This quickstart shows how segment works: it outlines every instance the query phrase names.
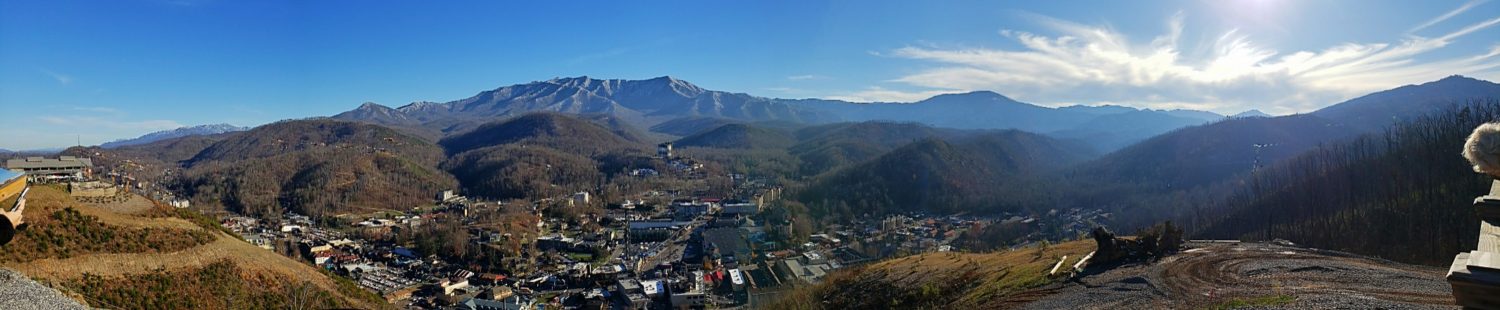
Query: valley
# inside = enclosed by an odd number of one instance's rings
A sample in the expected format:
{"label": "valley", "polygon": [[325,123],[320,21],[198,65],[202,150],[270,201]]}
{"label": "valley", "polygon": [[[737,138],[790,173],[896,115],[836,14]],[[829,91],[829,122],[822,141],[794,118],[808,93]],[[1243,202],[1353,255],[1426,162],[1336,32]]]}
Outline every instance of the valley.
{"label": "valley", "polygon": [[[138,301],[131,290],[106,284],[113,279],[191,283],[230,281],[248,284],[227,295],[183,286],[150,300],[174,305],[229,306],[247,298],[364,308],[601,307],[892,308],[917,307],[1047,308],[1108,307],[1394,307],[1451,305],[1441,269],[1408,264],[1438,265],[1473,241],[1474,214],[1462,210],[1418,211],[1438,204],[1460,206],[1487,186],[1453,155],[1466,129],[1500,117],[1500,85],[1458,76],[1373,94],[1304,115],[1224,117],[1205,112],[1104,107],[1041,108],[987,92],[939,96],[913,103],[860,103],[774,99],[709,91],[678,79],[604,80],[579,77],[508,86],[449,103],[416,103],[394,109],[368,103],[336,116],[281,121],[243,130],[212,130],[118,145],[68,148],[57,155],[91,159],[93,174],[37,180],[40,217],[71,203],[59,221],[103,226],[109,233],[83,233],[86,242],[12,245],[4,266],[58,284],[91,305]],[[1098,226],[1138,234],[1160,222],[1178,223],[1188,238],[1236,240],[1230,243],[1191,242],[1179,253],[1113,265],[1081,261],[1095,246],[1084,237]],[[117,203],[73,203],[67,184],[86,179],[115,185],[125,195]],[[1447,94],[1417,109],[1403,106],[1398,123],[1374,124],[1394,103],[1435,92]],[[912,113],[913,106],[975,108],[967,115]],[[1353,236],[1343,233],[1350,223],[1380,223],[1386,231]],[[121,244],[112,234],[170,235],[142,244]],[[1047,276],[1042,270],[1058,263],[1081,266],[1076,275]],[[202,304],[173,296],[222,296]],[[870,291],[885,292],[890,300],[861,300]],[[1000,115],[1026,121],[980,121]],[[1282,238],[1308,247],[1268,243]],[[1327,201],[1318,192],[1352,198]],[[1404,285],[1395,290],[1381,290],[1386,282]],[[272,280],[294,273],[296,281]]]}

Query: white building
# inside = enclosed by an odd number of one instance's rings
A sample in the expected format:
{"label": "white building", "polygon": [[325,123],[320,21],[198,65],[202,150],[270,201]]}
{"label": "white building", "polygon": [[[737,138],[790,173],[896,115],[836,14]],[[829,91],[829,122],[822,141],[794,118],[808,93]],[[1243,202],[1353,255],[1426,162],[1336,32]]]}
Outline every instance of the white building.
{"label": "white building", "polygon": [[577,192],[572,195],[570,202],[570,204],[580,206],[589,204],[590,198],[590,194],[587,192]]}

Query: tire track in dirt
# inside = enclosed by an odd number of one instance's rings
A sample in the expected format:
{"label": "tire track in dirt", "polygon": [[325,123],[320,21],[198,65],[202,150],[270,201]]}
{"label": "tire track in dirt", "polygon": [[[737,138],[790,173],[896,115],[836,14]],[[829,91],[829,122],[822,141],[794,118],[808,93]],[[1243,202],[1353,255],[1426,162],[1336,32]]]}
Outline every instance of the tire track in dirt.
{"label": "tire track in dirt", "polygon": [[1291,299],[1277,302],[1273,306],[1299,308],[1454,308],[1450,287],[1444,279],[1444,269],[1403,264],[1338,252],[1262,243],[1234,243],[1230,244],[1189,244],[1193,248],[1153,263],[1133,263],[1106,270],[1096,270],[1059,287],[1018,294],[1014,301],[1027,302],[1021,308],[1084,309],[1106,305],[1123,308],[1196,308],[1213,307],[1234,299],[1250,299],[1283,296]]}

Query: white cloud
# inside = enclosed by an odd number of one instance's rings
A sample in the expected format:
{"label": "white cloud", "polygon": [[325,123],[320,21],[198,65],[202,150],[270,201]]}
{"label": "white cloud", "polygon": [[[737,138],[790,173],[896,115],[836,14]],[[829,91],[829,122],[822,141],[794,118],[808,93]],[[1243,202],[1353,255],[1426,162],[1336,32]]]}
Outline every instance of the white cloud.
{"label": "white cloud", "polygon": [[938,93],[974,90],[994,90],[1019,99],[1045,104],[1115,102],[1141,107],[1166,108],[1196,107],[1225,113],[1257,108],[1275,114],[1306,112],[1353,96],[1406,84],[1429,81],[1453,74],[1486,74],[1500,66],[1500,46],[1478,54],[1442,58],[1432,55],[1461,37],[1500,23],[1500,18],[1489,19],[1437,37],[1410,36],[1397,42],[1339,44],[1321,50],[1285,52],[1259,45],[1238,31],[1230,30],[1205,43],[1211,48],[1201,55],[1185,56],[1179,39],[1185,26],[1180,13],[1167,21],[1167,32],[1140,44],[1108,27],[1084,25],[1042,16],[1034,17],[1056,35],[1046,35],[1006,29],[999,33],[1023,46],[1016,50],[984,48],[904,47],[879,55],[932,62],[934,66],[890,80],[925,89],[914,91],[897,91],[875,87],[833,98],[909,101]]}
{"label": "white cloud", "polygon": [[65,85],[71,84],[73,82],[73,78],[69,75],[63,74],[46,69],[40,69],[41,72],[49,76],[55,80],[60,84]]}
{"label": "white cloud", "polygon": [[769,88],[764,88],[764,90],[776,92],[784,94],[803,94],[811,92],[804,89],[799,88],[787,87],[767,87]]}
{"label": "white cloud", "polygon": [[118,109],[107,107],[76,106],[70,108],[73,110],[83,112],[87,112],[100,114],[119,115],[124,115],[124,112]]}
{"label": "white cloud", "polygon": [[826,99],[839,100],[854,102],[913,102],[918,101],[942,94],[959,92],[954,90],[903,91],[887,89],[873,86],[864,90],[855,92],[825,97]]}
{"label": "white cloud", "polygon": [[1414,33],[1432,26],[1447,20],[1471,9],[1487,1],[1488,0],[1472,0],[1465,3],[1457,8],[1437,17],[1434,18],[1409,30],[1408,29],[1408,34]]}

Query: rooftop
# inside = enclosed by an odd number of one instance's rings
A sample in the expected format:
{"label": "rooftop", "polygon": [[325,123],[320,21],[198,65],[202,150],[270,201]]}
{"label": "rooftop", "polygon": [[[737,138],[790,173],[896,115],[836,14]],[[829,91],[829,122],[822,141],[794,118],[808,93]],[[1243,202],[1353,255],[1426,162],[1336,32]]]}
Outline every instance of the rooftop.
{"label": "rooftop", "polygon": [[25,174],[20,171],[13,170],[7,169],[0,169],[0,183],[6,183],[12,180],[19,178]]}
{"label": "rooftop", "polygon": [[9,159],[6,163],[6,168],[13,169],[37,169],[48,168],[71,169],[84,168],[92,166],[91,159],[68,156],[62,156],[58,158],[30,157],[22,159]]}

